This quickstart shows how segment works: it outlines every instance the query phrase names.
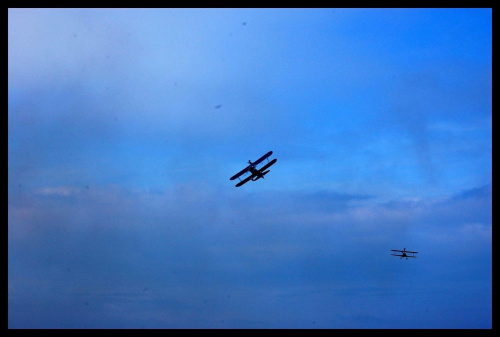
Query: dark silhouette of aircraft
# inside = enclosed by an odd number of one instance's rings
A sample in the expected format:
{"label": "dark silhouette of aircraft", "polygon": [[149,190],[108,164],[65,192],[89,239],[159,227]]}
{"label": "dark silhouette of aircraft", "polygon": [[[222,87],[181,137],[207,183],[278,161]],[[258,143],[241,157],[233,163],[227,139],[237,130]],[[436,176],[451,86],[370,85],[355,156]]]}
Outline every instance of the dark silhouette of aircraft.
{"label": "dark silhouette of aircraft", "polygon": [[[239,172],[230,178],[231,181],[237,178],[241,181],[234,186],[239,187],[251,180],[255,181],[261,178],[263,179],[266,174],[270,172],[270,170],[266,170],[278,160],[276,158],[270,161],[268,158],[272,155],[273,151],[270,151],[264,155],[254,162],[248,160],[249,165]],[[267,163],[261,168],[257,170],[257,166],[267,158]],[[251,174],[242,181],[239,177],[248,173]]]}
{"label": "dark silhouette of aircraft", "polygon": [[[418,257],[414,255],[414,254],[416,254],[419,252],[411,251],[407,251],[405,247],[403,250],[399,250],[391,249],[391,251],[398,252],[402,254],[392,254],[392,253],[390,254],[394,256],[398,256],[401,258],[399,259],[406,258],[407,261],[408,259],[409,258],[414,258]],[[413,254],[413,255],[411,255],[407,255],[409,254]]]}

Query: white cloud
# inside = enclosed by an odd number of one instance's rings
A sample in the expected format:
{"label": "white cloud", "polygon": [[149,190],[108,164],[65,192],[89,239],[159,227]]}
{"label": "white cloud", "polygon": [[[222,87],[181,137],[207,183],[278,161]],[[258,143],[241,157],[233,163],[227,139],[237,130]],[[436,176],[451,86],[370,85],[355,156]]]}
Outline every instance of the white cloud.
{"label": "white cloud", "polygon": [[50,187],[38,189],[35,193],[40,195],[47,196],[59,196],[66,197],[74,195],[79,192],[80,192],[81,189],[75,187],[67,186],[63,186],[59,187]]}
{"label": "white cloud", "polygon": [[486,243],[491,242],[492,238],[492,228],[491,224],[477,223],[468,223],[460,227],[458,231],[461,236],[462,234],[465,238],[473,240],[475,239],[483,241]]}

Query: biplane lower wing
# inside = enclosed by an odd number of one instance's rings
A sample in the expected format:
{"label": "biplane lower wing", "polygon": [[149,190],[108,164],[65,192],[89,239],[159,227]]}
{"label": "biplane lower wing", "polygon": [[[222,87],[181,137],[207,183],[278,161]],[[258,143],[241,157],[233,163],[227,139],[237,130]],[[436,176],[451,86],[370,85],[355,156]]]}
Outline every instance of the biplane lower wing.
{"label": "biplane lower wing", "polygon": [[262,172],[264,171],[275,163],[276,163],[277,159],[276,158],[272,160],[261,168],[259,171]]}
{"label": "biplane lower wing", "polygon": [[250,175],[250,176],[241,181],[234,186],[239,187],[246,183],[252,179],[253,175]]}
{"label": "biplane lower wing", "polygon": [[409,258],[417,258],[417,256],[411,255],[396,254],[392,254],[390,255],[395,256]]}

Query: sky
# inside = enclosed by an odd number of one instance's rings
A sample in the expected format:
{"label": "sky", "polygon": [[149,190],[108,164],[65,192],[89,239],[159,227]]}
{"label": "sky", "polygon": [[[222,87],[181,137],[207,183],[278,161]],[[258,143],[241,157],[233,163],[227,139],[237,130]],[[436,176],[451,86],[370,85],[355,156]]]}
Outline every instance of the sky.
{"label": "sky", "polygon": [[[8,328],[137,329],[492,329],[492,8],[389,9],[373,8],[119,9],[10,9],[8,13]],[[277,161],[265,178],[237,187],[230,177],[270,150]],[[391,256],[391,248],[418,251],[416,260]]]}

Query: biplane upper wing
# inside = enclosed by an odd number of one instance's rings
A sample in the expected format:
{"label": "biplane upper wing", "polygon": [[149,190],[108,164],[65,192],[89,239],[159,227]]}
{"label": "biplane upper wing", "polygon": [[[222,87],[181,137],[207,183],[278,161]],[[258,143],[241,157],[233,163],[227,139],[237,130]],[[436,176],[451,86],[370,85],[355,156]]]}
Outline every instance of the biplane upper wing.
{"label": "biplane upper wing", "polygon": [[414,251],[402,250],[391,249],[391,251],[399,252],[403,253],[403,252],[407,253],[411,253],[415,254],[419,252]]}
{"label": "biplane upper wing", "polygon": [[417,256],[410,255],[396,254],[392,254],[390,255],[395,256],[409,258],[417,258]]}
{"label": "biplane upper wing", "polygon": [[[274,152],[270,151],[261,157],[256,161],[252,163],[254,166],[254,167],[259,164],[264,160],[270,156]],[[230,180],[233,180],[244,174],[249,171],[250,165],[249,165],[243,169],[230,178]],[[273,164],[275,162],[274,160]],[[268,167],[271,165],[267,166]]]}
{"label": "biplane upper wing", "polygon": [[272,155],[273,151],[270,151],[264,155],[256,161],[254,162],[253,163],[254,166],[258,165],[260,163],[271,155]]}
{"label": "biplane upper wing", "polygon": [[251,180],[251,179],[255,176],[251,175],[250,176],[241,181],[234,186],[239,187]]}
{"label": "biplane upper wing", "polygon": [[237,178],[248,171],[250,166],[248,166],[242,170],[234,175],[234,176],[231,177],[230,180],[233,180]]}
{"label": "biplane upper wing", "polygon": [[262,172],[264,171],[275,163],[276,163],[277,159],[276,158],[272,160],[261,168],[259,171]]}

